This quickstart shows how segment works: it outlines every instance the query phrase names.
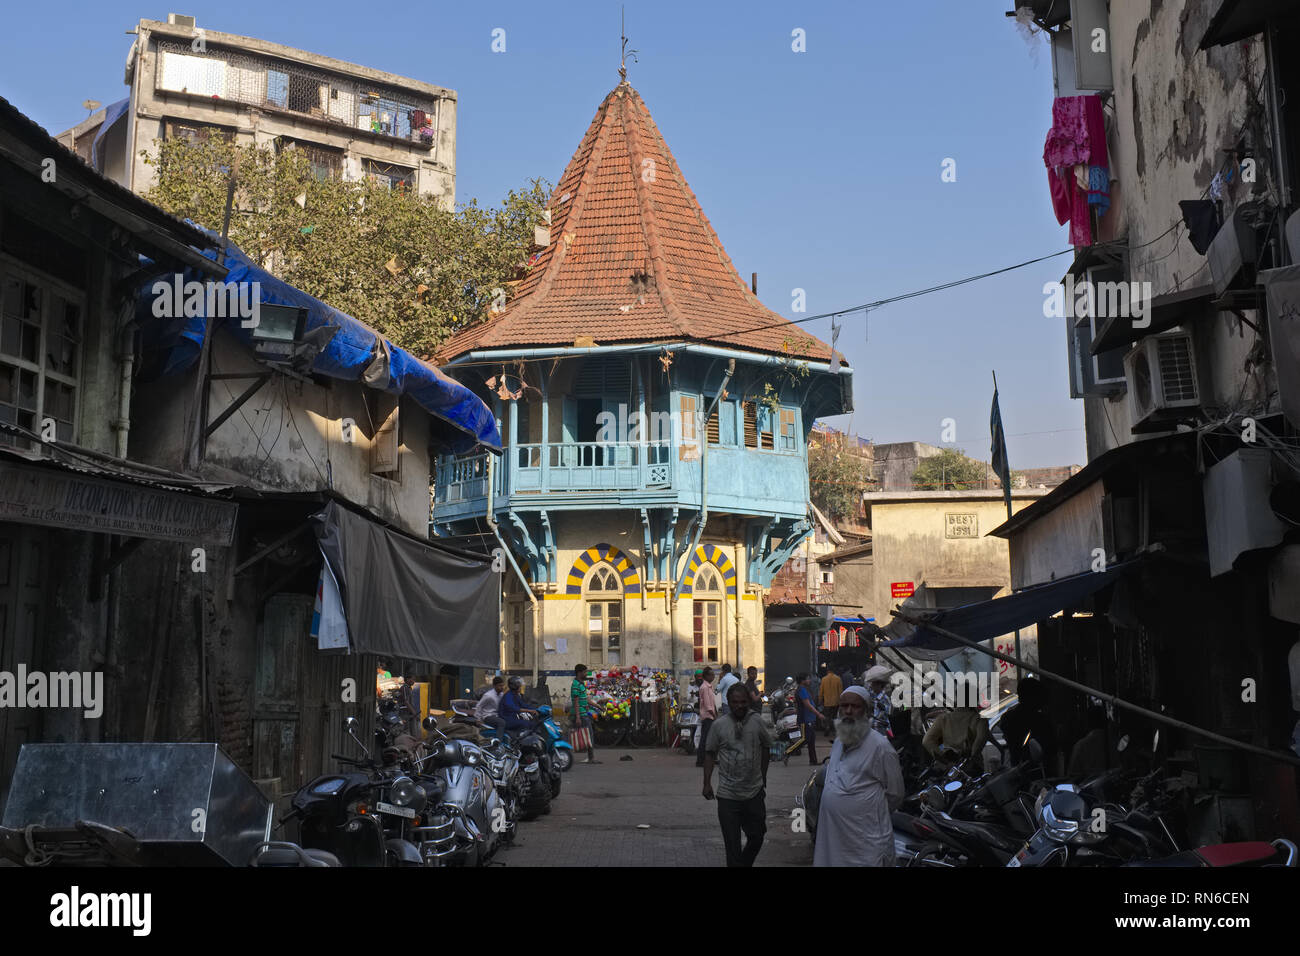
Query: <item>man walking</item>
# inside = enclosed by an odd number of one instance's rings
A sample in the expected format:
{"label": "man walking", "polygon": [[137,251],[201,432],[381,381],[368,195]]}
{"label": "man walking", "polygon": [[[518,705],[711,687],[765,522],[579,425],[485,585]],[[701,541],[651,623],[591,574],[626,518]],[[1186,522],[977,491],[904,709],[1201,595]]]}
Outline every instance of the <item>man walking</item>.
{"label": "man walking", "polygon": [[[749,692],[738,681],[729,688],[728,713],[717,719],[708,737],[704,766],[703,796],[707,801],[715,798],[712,782],[714,766],[719,768],[719,782],[716,796],[728,867],[747,867],[752,865],[763,843],[765,831],[765,789],[773,736],[760,717],[749,709]],[[745,839],[742,849],[742,832]]]}
{"label": "man walking", "polygon": [[762,696],[757,681],[758,669],[752,665],[747,668],[747,679],[744,685],[750,694],[751,706],[751,710],[755,713],[761,716],[762,708]]}
{"label": "man walking", "polygon": [[572,730],[586,728],[588,732],[587,764],[596,764],[601,762],[594,758],[594,732],[592,720],[589,711],[589,700],[586,686],[587,666],[579,663],[575,668],[570,690],[572,713]]}
{"label": "man walking", "polygon": [[836,722],[836,740],[832,748],[819,807],[814,862],[814,866],[895,866],[895,857],[891,812],[898,807],[904,797],[904,784],[898,756],[887,740],[872,727],[866,711],[870,693],[862,686],[854,685],[843,691],[840,698],[840,716]]}
{"label": "man walking", "polygon": [[818,719],[824,716],[814,703],[814,697],[810,685],[810,675],[804,671],[797,676],[799,687],[796,695],[798,720],[802,728],[807,747],[810,765],[818,765],[815,748],[816,742],[816,726]]}
{"label": "man walking", "polygon": [[720,715],[725,715],[729,712],[728,693],[730,688],[734,683],[739,683],[739,679],[733,672],[730,663],[722,663],[721,668],[722,673],[715,690],[715,694],[720,710]]}
{"label": "man walking", "polygon": [[714,691],[712,686],[713,672],[710,667],[705,667],[701,676],[699,691],[699,702],[700,734],[697,753],[697,766],[704,767],[705,750],[711,726],[718,715]]}
{"label": "man walking", "polygon": [[836,716],[836,711],[840,695],[844,686],[839,675],[827,668],[827,672],[823,675],[818,694],[818,701],[821,705],[828,719],[833,721]]}

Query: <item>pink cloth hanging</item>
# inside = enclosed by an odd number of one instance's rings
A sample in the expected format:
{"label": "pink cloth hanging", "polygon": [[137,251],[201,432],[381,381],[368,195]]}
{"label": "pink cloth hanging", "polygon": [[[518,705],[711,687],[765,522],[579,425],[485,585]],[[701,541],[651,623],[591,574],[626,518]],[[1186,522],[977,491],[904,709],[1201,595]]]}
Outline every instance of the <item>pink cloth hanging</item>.
{"label": "pink cloth hanging", "polygon": [[1076,182],[1075,166],[1108,166],[1104,116],[1100,97],[1095,95],[1055,98],[1053,105],[1053,124],[1047,135],[1043,158],[1047,170],[1053,209],[1059,223],[1070,222],[1070,243],[1075,246],[1090,245],[1092,240],[1089,212],[1087,178],[1082,189]]}

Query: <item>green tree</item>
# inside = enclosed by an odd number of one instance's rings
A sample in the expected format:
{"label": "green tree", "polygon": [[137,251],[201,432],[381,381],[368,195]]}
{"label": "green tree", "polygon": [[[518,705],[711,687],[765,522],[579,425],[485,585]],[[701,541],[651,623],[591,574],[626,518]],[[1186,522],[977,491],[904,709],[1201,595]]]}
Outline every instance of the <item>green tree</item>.
{"label": "green tree", "polygon": [[870,480],[870,460],[850,453],[833,440],[828,440],[809,448],[808,462],[811,499],[832,521],[860,516],[862,509],[862,495],[868,488]]}
{"label": "green tree", "polygon": [[182,140],[159,142],[157,155],[145,154],[145,161],[156,168],[156,181],[145,197],[173,214],[218,231],[222,226],[231,168],[238,170],[229,238],[253,259],[278,277],[369,324],[398,345],[426,358],[456,330],[478,321],[508,298],[514,280],[520,278],[533,243],[534,227],[545,208],[549,187],[541,179],[508,193],[500,207],[480,207],[474,199],[451,212],[433,198],[365,179],[317,178],[305,153],[292,148],[241,146],[219,136],[195,143]]}
{"label": "green tree", "polygon": [[913,486],[919,490],[969,490],[983,488],[987,473],[987,467],[984,463],[968,458],[956,449],[946,448],[939,453],[922,459],[912,476]]}

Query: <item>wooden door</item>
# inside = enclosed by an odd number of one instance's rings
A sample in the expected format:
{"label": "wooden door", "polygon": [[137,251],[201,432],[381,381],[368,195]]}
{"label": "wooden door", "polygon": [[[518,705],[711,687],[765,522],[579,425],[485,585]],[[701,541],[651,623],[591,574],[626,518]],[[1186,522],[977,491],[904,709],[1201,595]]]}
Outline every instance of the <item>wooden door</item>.
{"label": "wooden door", "polygon": [[253,712],[253,755],[254,777],[258,779],[280,778],[283,787],[300,776],[298,745],[301,706],[299,678],[309,639],[313,600],[310,596],[297,594],[276,594],[267,601],[263,622],[259,628]]}
{"label": "wooden door", "polygon": [[[12,675],[17,680],[19,665],[24,665],[29,673],[40,666],[35,657],[37,636],[41,631],[43,606],[47,597],[48,533],[42,528],[11,523],[0,523],[0,670]],[[39,710],[23,707],[0,707],[0,809],[4,805],[20,748],[23,743],[39,739]],[[25,694],[25,687],[16,687],[16,693]]]}

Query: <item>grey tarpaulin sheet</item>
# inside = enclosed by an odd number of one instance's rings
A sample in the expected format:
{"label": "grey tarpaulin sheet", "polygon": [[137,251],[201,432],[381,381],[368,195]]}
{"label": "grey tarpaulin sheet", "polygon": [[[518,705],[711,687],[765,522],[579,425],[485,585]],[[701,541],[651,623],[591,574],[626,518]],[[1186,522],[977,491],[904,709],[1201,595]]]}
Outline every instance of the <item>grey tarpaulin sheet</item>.
{"label": "grey tarpaulin sheet", "polygon": [[331,501],[313,520],[320,547],[338,581],[353,652],[432,661],[442,664],[496,668],[499,662],[498,613],[499,573],[492,570],[491,557],[430,545],[388,529]]}

